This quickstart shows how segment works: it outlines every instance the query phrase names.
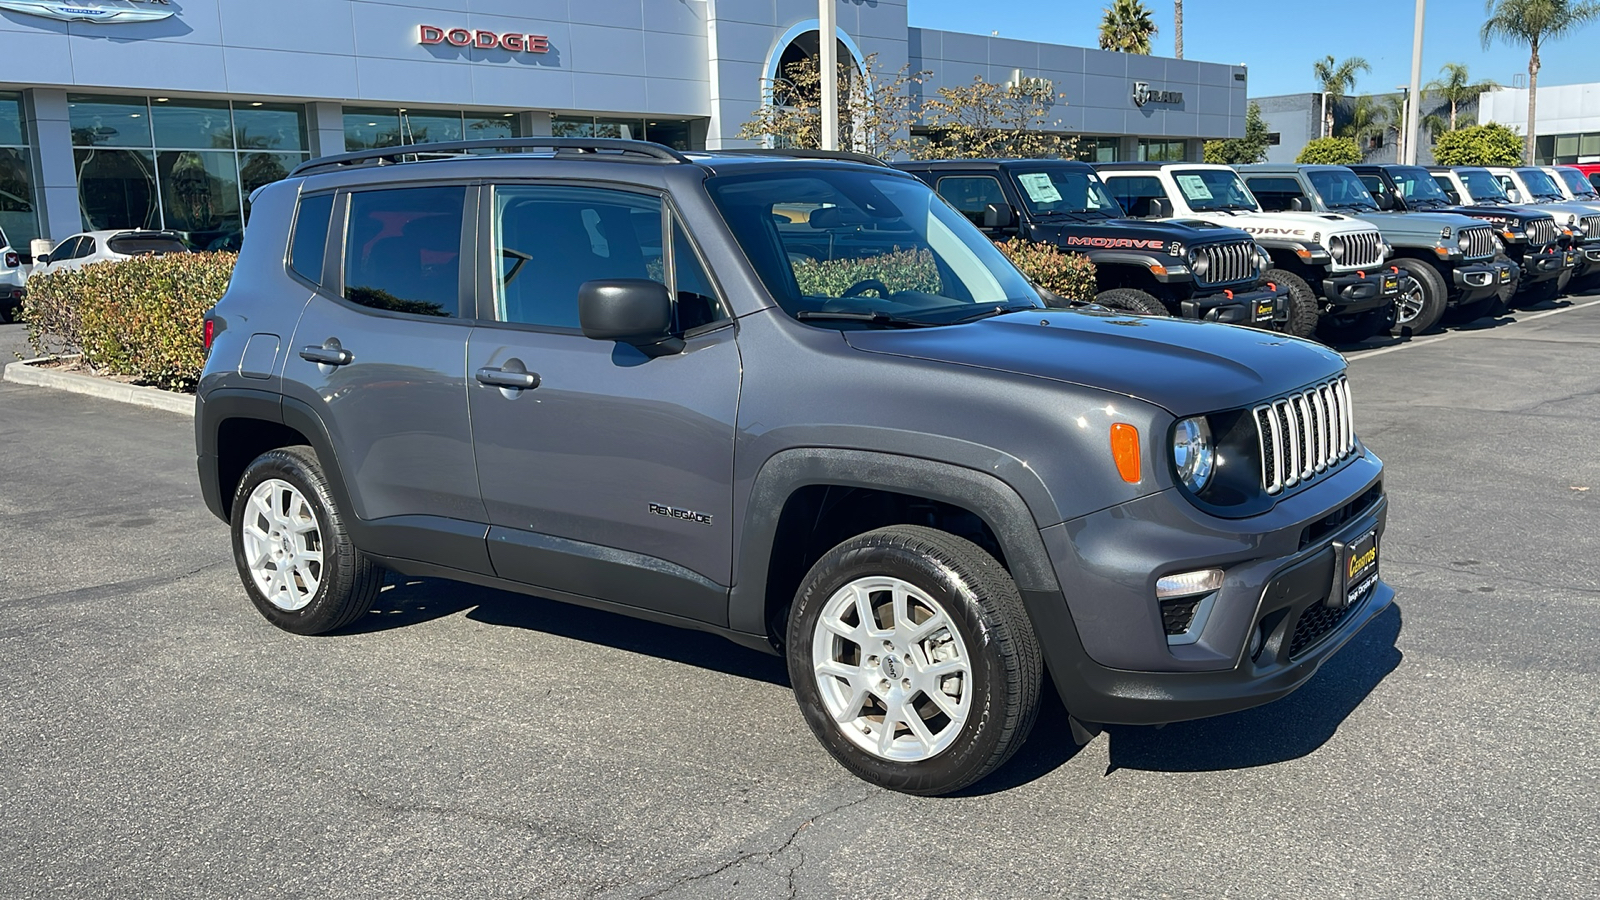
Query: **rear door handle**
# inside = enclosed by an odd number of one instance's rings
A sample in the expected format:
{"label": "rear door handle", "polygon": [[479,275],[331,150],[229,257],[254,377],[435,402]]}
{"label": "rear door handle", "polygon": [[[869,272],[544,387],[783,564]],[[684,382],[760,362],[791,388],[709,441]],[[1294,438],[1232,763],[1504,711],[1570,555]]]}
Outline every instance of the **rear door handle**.
{"label": "rear door handle", "polygon": [[338,366],[346,365],[353,361],[353,354],[342,347],[338,339],[330,337],[320,346],[309,346],[302,348],[299,352],[300,357],[306,360],[325,365]]}
{"label": "rear door handle", "polygon": [[541,379],[537,373],[527,371],[524,365],[519,360],[512,358],[502,367],[482,367],[474,375],[480,383],[491,386],[514,389],[533,389],[539,386]]}

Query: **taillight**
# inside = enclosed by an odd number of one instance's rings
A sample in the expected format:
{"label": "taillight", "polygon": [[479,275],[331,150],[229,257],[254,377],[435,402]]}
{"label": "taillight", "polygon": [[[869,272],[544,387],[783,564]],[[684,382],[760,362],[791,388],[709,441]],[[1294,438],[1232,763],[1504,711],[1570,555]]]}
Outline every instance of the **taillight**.
{"label": "taillight", "polygon": [[211,348],[214,337],[214,321],[208,318],[204,322],[204,346],[207,351]]}
{"label": "taillight", "polygon": [[20,258],[18,254],[14,252],[7,252],[4,256],[4,265],[10,268],[14,268],[20,266]]}

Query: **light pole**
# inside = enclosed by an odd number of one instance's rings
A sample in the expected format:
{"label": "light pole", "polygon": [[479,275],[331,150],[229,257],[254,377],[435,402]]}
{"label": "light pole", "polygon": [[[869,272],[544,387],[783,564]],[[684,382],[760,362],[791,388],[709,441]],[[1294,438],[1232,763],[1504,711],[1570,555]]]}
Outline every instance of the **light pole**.
{"label": "light pole", "polygon": [[1409,86],[1405,85],[1396,86],[1396,90],[1402,94],[1402,119],[1397,128],[1397,151],[1396,162],[1402,164],[1408,164],[1406,153],[1410,143],[1407,139],[1407,131],[1410,121],[1410,112],[1412,99]]}
{"label": "light pole", "polygon": [[1425,0],[1416,0],[1411,76],[1407,100],[1406,131],[1404,142],[1404,164],[1415,165],[1417,161],[1417,145],[1420,128],[1421,70],[1422,64]]}
{"label": "light pole", "polygon": [[838,67],[836,30],[836,0],[819,0],[819,57],[821,97],[821,142],[823,150],[839,150]]}

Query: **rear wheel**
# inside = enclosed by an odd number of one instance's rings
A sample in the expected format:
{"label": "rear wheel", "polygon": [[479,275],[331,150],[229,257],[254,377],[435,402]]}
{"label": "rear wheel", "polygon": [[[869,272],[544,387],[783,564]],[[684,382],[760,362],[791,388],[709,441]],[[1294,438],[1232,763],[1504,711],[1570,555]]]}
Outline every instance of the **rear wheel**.
{"label": "rear wheel", "polygon": [[796,597],[787,626],[786,651],[790,676],[803,716],[824,747],[854,775],[885,788],[921,795],[947,794],[975,782],[1003,764],[1022,745],[1037,715],[1042,683],[1041,652],[1014,582],[993,557],[967,540],[922,526],[897,526],[866,533],[835,546],[811,568]]}
{"label": "rear wheel", "polygon": [[1157,316],[1170,316],[1169,311],[1156,297],[1142,290],[1126,288],[1117,288],[1100,292],[1095,299],[1096,303],[1110,308],[1142,315]]}
{"label": "rear wheel", "polygon": [[247,592],[260,613],[279,628],[298,634],[319,634],[344,627],[367,612],[382,583],[384,571],[359,552],[351,541],[312,448],[297,446],[273,450],[261,455],[247,467],[234,494],[230,523],[236,564]]}
{"label": "rear wheel", "polygon": [[1267,269],[1262,276],[1262,281],[1275,283],[1289,292],[1288,304],[1289,310],[1288,322],[1283,326],[1283,332],[1297,337],[1308,338],[1315,333],[1319,317],[1318,303],[1316,294],[1302,277],[1284,269]]}
{"label": "rear wheel", "polygon": [[1448,301],[1448,289],[1443,278],[1437,270],[1425,262],[1419,262],[1407,266],[1408,277],[1402,281],[1400,295],[1396,300],[1396,316],[1390,332],[1398,336],[1406,327],[1415,335],[1424,334],[1435,327],[1445,312]]}

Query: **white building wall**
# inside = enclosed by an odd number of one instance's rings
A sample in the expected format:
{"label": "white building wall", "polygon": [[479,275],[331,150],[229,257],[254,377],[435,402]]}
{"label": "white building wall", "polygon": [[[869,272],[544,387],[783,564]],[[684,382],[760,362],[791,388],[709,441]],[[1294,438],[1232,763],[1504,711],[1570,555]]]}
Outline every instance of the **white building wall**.
{"label": "white building wall", "polygon": [[[1540,86],[1538,93],[1536,134],[1565,134],[1600,131],[1600,83]],[[1502,89],[1482,95],[1479,107],[1479,125],[1494,122],[1509,126],[1523,134],[1528,134],[1527,119],[1528,89]]]}

